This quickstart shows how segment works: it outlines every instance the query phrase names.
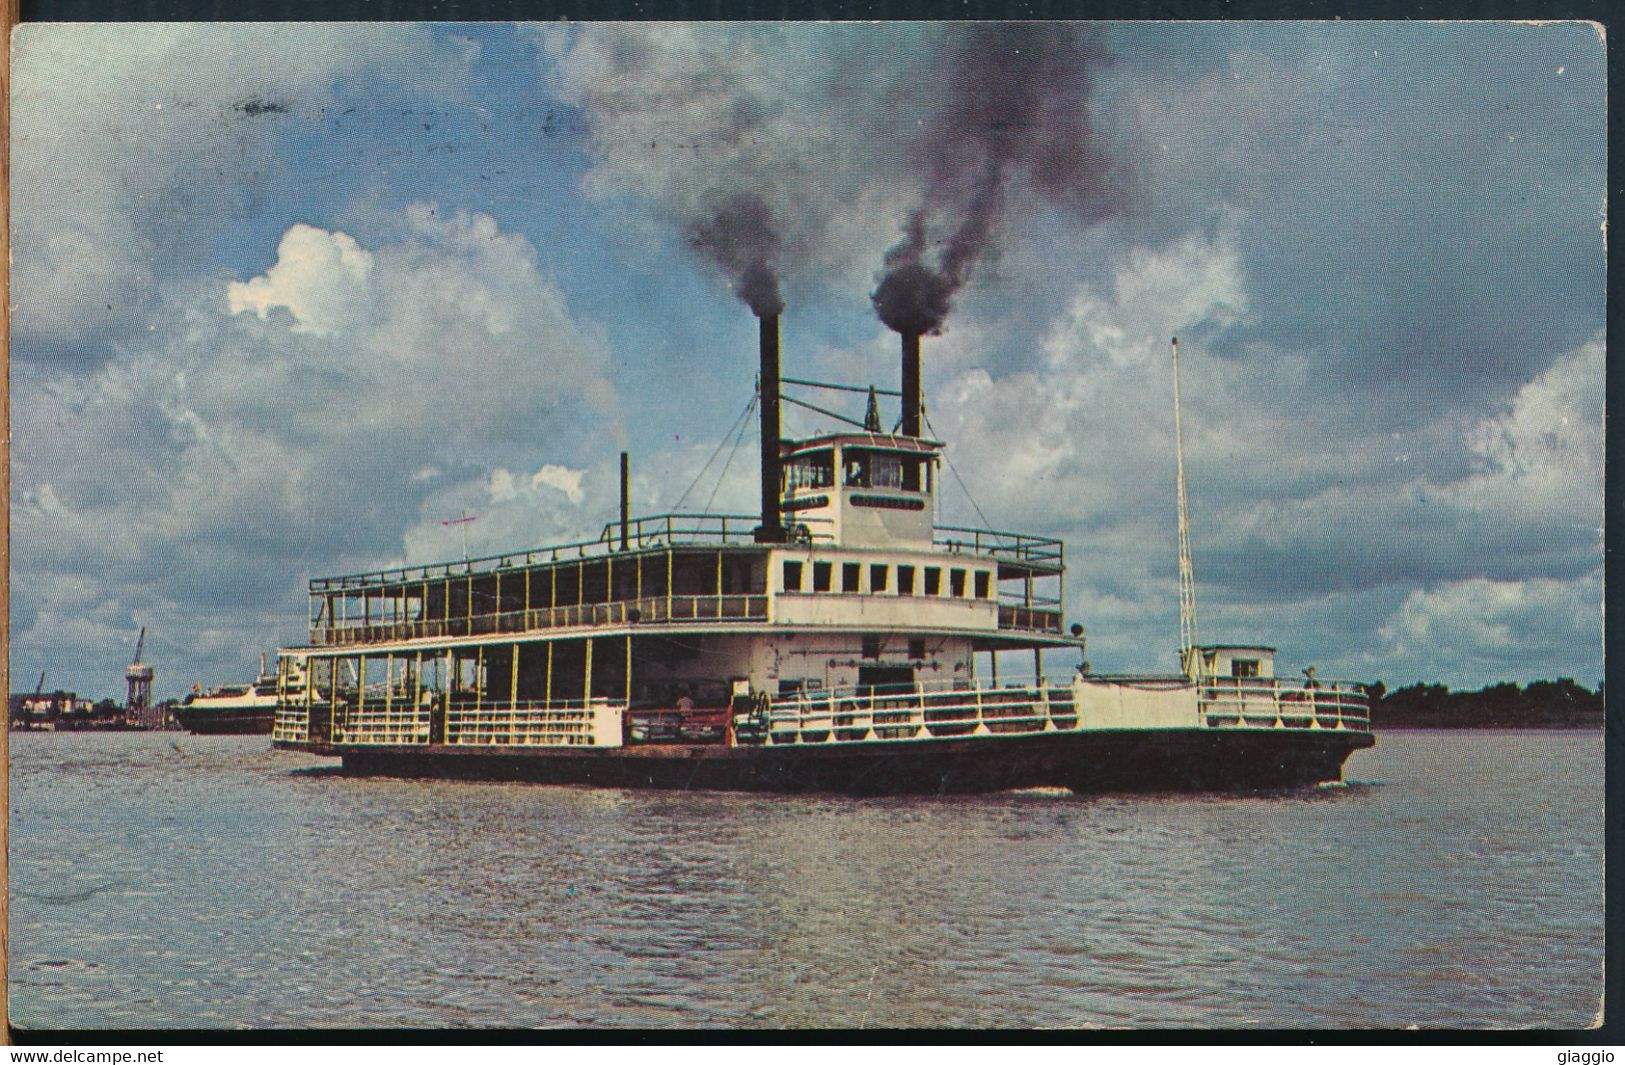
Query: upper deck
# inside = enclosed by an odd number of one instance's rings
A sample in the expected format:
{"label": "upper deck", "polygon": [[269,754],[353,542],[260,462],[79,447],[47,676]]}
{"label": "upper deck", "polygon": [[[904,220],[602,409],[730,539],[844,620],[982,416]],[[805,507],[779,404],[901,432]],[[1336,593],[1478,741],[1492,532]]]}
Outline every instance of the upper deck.
{"label": "upper deck", "polygon": [[1060,579],[1064,571],[1064,548],[1059,540],[989,529],[937,526],[928,541],[856,546],[839,542],[826,522],[801,522],[794,543],[764,544],[756,541],[757,516],[668,514],[610,523],[592,540],[477,558],[314,579],[310,583],[310,643],[320,647],[564,630],[659,625],[842,627],[895,627],[1064,643]]}

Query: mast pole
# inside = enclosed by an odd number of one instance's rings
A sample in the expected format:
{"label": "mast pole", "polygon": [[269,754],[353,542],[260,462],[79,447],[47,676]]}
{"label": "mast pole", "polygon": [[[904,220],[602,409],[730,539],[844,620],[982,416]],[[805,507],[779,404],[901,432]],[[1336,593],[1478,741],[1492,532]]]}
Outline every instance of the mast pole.
{"label": "mast pole", "polygon": [[1196,612],[1196,600],[1186,482],[1183,459],[1182,416],[1178,342],[1175,336],[1171,343],[1172,351],[1175,407],[1179,586],[1181,659],[1184,672],[1193,681],[1199,682],[1205,672],[1201,654]]}

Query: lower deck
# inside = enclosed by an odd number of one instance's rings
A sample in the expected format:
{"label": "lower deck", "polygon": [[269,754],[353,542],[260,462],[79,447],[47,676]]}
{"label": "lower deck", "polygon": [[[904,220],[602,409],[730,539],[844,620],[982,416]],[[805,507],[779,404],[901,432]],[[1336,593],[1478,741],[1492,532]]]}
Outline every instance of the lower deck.
{"label": "lower deck", "polygon": [[1339,780],[1348,755],[1374,742],[1370,734],[1352,731],[1283,731],[1192,729],[1094,730],[1006,736],[995,739],[963,737],[932,744],[904,741],[788,747],[657,743],[613,749],[565,748],[496,751],[447,745],[354,747],[316,745],[306,749],[342,756],[346,773],[510,780],[614,787],[787,792],[826,792],[865,795],[979,793],[1041,787],[1065,788],[1075,792],[1245,790],[1298,787]]}
{"label": "lower deck", "polygon": [[273,740],[280,746],[343,757],[347,769],[359,772],[502,777],[603,785],[768,790],[896,791],[967,791],[1049,786],[1085,790],[1141,788],[1270,787],[1335,780],[1348,753],[1372,743],[1364,697],[1350,687],[1274,680],[1190,682],[1180,677],[1103,678],[1079,676],[1069,684],[980,685],[962,682],[794,691],[776,698],[740,682],[725,707],[634,708],[606,699],[482,706],[465,701],[330,702],[308,696],[280,706]]}

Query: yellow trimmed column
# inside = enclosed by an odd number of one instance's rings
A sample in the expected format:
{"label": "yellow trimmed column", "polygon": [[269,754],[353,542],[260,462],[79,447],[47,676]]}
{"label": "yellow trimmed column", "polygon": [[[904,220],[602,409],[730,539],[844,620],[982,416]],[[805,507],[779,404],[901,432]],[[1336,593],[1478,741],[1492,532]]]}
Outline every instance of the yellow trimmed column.
{"label": "yellow trimmed column", "polygon": [[583,702],[585,706],[591,697],[592,662],[593,656],[593,638],[589,636],[584,640],[584,679]]}

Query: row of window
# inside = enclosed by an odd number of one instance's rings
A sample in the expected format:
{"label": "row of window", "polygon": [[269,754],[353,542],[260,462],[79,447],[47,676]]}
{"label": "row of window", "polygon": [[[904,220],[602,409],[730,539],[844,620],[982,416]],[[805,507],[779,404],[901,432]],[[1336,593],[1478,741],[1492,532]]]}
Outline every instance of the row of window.
{"label": "row of window", "polygon": [[[917,490],[921,488],[921,469],[924,474],[924,490],[931,491],[934,464],[930,456],[845,446],[842,453],[841,481],[847,486]],[[831,487],[837,482],[834,458],[831,448],[796,455],[784,465],[784,486],[786,490]]]}
{"label": "row of window", "polygon": [[[943,589],[943,568],[934,566],[897,565],[849,562],[840,564],[840,592],[882,594],[892,591],[892,573],[895,569],[895,594],[940,597],[987,599],[991,597],[991,572],[986,570],[949,569],[946,594]],[[812,593],[834,591],[835,563],[814,560],[811,564]],[[804,584],[806,563],[798,560],[784,560],[782,590],[788,592],[808,591]],[[916,574],[921,578],[920,591],[916,591]],[[867,588],[864,584],[865,567],[868,572]],[[967,573],[972,579],[967,587]]]}

